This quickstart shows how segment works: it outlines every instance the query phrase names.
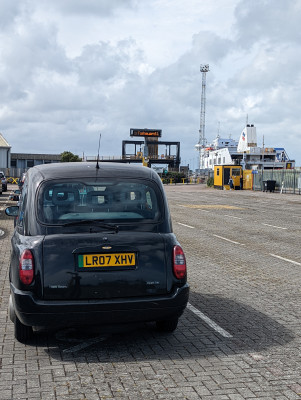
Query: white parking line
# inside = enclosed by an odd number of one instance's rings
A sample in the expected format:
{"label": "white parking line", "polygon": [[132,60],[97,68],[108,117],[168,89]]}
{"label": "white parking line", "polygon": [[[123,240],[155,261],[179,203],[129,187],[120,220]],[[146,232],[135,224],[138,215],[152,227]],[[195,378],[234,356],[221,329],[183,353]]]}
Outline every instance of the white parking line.
{"label": "white parking line", "polygon": [[195,227],[181,223],[177,222],[177,224],[187,227],[193,229],[195,229]]}
{"label": "white parking line", "polygon": [[7,203],[6,202],[2,205],[4,206],[1,206],[0,211],[4,211],[7,207]]}
{"label": "white parking line", "polygon": [[263,225],[275,228],[280,229],[286,230],[289,229],[285,227],[281,227],[268,224],[264,223],[262,223]]}
{"label": "white parking line", "polygon": [[236,219],[240,219],[240,220],[243,218],[229,215],[224,215],[224,216]]}
{"label": "white parking line", "polygon": [[203,320],[203,321],[217,332],[222,336],[226,338],[229,338],[234,337],[231,334],[222,328],[212,320],[204,314],[189,303],[188,302],[187,307],[188,309]]}
{"label": "white parking line", "polygon": [[274,257],[282,260],[285,261],[289,262],[295,265],[301,266],[301,263],[285,258],[271,253],[269,254]]}
{"label": "white parking line", "polygon": [[234,241],[224,237],[217,235],[214,234],[212,235],[223,240],[230,242],[234,244],[236,244],[244,246],[245,244],[237,242],[238,241]]}

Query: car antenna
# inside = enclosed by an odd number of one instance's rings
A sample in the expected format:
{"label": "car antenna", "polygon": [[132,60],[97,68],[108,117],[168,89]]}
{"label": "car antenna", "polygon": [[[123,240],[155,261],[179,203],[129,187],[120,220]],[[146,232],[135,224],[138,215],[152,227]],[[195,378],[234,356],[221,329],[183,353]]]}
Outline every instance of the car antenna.
{"label": "car antenna", "polygon": [[96,169],[99,169],[99,157],[100,147],[101,133],[99,135],[99,140],[98,151],[97,158]]}

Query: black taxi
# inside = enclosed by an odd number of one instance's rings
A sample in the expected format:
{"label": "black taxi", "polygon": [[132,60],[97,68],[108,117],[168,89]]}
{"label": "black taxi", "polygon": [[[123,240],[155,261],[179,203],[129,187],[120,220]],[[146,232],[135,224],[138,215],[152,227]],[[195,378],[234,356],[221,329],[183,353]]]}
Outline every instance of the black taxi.
{"label": "black taxi", "polygon": [[50,328],[155,321],[159,330],[170,332],[176,329],[178,321],[188,302],[189,288],[187,281],[185,255],[172,230],[171,218],[164,190],[159,176],[151,168],[115,163],[93,163],[77,162],[39,165],[29,169],[24,182],[19,203],[6,209],[6,214],[15,218],[15,228],[11,243],[12,247],[10,267],[10,290],[9,313],[14,325],[15,338],[22,343],[28,341],[39,327]]}

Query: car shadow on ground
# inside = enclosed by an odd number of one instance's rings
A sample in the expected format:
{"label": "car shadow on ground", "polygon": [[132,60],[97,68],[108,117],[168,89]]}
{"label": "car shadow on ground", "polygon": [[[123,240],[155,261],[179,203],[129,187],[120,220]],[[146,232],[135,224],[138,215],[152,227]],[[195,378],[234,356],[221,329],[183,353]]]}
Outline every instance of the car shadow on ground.
{"label": "car shadow on ground", "polygon": [[194,313],[187,308],[179,322],[177,330],[172,333],[162,333],[157,331],[154,324],[141,324],[96,328],[71,328],[60,330],[55,332],[39,333],[31,344],[40,347],[45,347],[45,351],[52,357],[64,361],[71,360],[79,362],[91,359],[101,362],[117,362],[121,360],[125,362],[155,359],[174,359],[231,355],[246,352],[261,352],[273,346],[281,347],[292,341],[294,337],[287,327],[283,326],[270,317],[247,305],[217,296],[208,296],[191,293],[190,303],[230,334],[233,337],[225,337],[208,325]]}

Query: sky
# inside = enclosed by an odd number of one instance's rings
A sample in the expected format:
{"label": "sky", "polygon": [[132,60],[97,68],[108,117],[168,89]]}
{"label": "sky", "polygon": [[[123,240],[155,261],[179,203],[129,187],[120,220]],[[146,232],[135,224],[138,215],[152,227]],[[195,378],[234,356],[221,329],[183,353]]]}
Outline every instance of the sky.
{"label": "sky", "polygon": [[258,145],[268,147],[284,147],[291,159],[296,159],[296,166],[301,166],[301,0],[218,0],[212,1],[181,0],[0,0],[0,131],[12,147],[11,152],[57,154],[67,151],[83,156],[96,156],[99,136],[101,132],[100,156],[120,156],[122,152],[122,140],[131,140],[130,128],[162,129],[162,141],[180,141],[182,165],[198,168],[198,153],[195,148],[199,138],[202,83],[201,65],[209,64],[209,71],[206,75],[206,99],[205,136],[209,144],[217,135],[238,139],[247,122],[256,126]]}

